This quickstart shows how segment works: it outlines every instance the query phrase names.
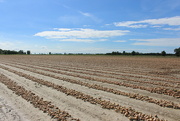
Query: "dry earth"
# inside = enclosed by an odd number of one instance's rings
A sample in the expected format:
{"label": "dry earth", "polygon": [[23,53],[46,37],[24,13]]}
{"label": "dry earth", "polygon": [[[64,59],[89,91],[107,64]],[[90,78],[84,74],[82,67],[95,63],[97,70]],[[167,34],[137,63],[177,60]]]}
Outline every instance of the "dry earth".
{"label": "dry earth", "polygon": [[[99,121],[129,121],[129,118],[137,118],[136,121],[140,121],[135,113],[130,113],[132,109],[139,113],[138,115],[146,115],[151,117],[152,121],[166,121],[164,120],[173,121],[180,121],[180,58],[160,57],[139,57],[117,56],[86,56],[42,55],[0,55],[0,80],[12,81],[41,98],[46,101],[50,101],[53,105],[57,107],[62,111],[69,113],[72,118],[68,117],[63,120]],[[6,84],[1,81],[0,84],[0,121],[55,121],[58,119],[48,113],[41,110],[15,92],[16,90],[9,89]],[[57,85],[65,87],[68,91],[81,92],[83,96],[87,95],[93,99],[101,100],[103,104],[98,103],[94,104],[90,101],[76,95],[72,95],[40,82],[41,81],[51,82],[52,86]],[[119,106],[123,106],[123,111],[118,111],[112,107],[117,105]],[[130,95],[132,94],[137,96],[141,96],[144,98],[136,98]],[[150,119],[145,118],[141,120],[147,120],[151,121]],[[115,93],[116,91],[121,93],[119,94]],[[151,99],[154,102],[147,101]],[[113,106],[109,103],[115,104]]]}

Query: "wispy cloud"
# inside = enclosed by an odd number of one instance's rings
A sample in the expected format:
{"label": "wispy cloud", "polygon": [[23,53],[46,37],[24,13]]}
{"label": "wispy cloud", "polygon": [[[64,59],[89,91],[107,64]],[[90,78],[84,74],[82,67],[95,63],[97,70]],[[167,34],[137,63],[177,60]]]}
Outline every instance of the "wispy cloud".
{"label": "wispy cloud", "polygon": [[92,42],[103,41],[107,41],[107,39],[63,39],[59,41],[65,41],[78,42]]}
{"label": "wispy cloud", "polygon": [[[67,16],[69,15],[63,16],[62,15],[59,19],[63,21],[64,20],[72,20],[70,21],[75,20],[75,22],[78,17],[78,21],[80,17],[79,14],[84,17],[86,17],[98,23],[102,22],[102,20],[91,13],[80,11],[82,10],[78,10],[63,4],[63,7],[74,12],[79,13],[75,16],[69,16],[71,15]],[[70,19],[71,18],[73,19]]]}
{"label": "wispy cloud", "polygon": [[175,26],[180,25],[180,16],[176,16],[174,17],[165,18],[155,19],[150,19],[139,21],[131,21],[119,22],[115,22],[114,25],[117,26],[121,26],[135,28],[144,28],[148,26],[149,25],[164,25]]}
{"label": "wispy cloud", "polygon": [[54,28],[54,30],[65,31],[70,31],[72,29],[66,28]]}
{"label": "wispy cloud", "polygon": [[158,25],[155,25],[151,27],[155,28],[159,28],[163,26]]}
{"label": "wispy cloud", "polygon": [[157,39],[130,39],[133,40],[138,41],[132,44],[134,45],[138,45],[153,46],[180,46],[180,38],[161,38]]}
{"label": "wispy cloud", "polygon": [[88,17],[94,21],[99,23],[99,22],[103,21],[102,20],[90,13],[79,11],[80,14],[86,17]]}
{"label": "wispy cloud", "polygon": [[71,9],[72,8],[64,4],[62,4],[63,7],[67,9]]}
{"label": "wispy cloud", "polygon": [[0,45],[1,49],[7,49],[13,46],[15,44],[12,42],[5,41],[7,42],[0,42]]}
{"label": "wispy cloud", "polygon": [[130,31],[126,30],[102,30],[86,29],[78,28],[74,29],[64,28],[60,28],[58,29],[56,28],[57,31],[46,31],[40,32],[35,34],[34,36],[38,36],[47,38],[48,39],[55,39],[59,41],[67,41],[82,42],[103,41],[110,37],[122,36],[127,34]]}
{"label": "wispy cloud", "polygon": [[126,40],[115,40],[117,41],[113,41],[116,42],[126,42]]}
{"label": "wispy cloud", "polygon": [[84,16],[90,17],[94,16],[93,15],[89,13],[85,13],[85,12],[80,11],[78,12]]}
{"label": "wispy cloud", "polygon": [[148,26],[146,25],[139,24],[137,25],[130,25],[127,27],[136,28],[146,28]]}
{"label": "wispy cloud", "polygon": [[169,30],[180,31],[180,28],[162,28],[165,30]]}

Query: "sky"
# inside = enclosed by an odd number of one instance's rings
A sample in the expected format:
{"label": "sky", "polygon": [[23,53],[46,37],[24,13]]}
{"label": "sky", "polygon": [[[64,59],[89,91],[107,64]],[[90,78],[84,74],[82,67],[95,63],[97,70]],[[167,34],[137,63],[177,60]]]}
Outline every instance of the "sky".
{"label": "sky", "polygon": [[0,49],[15,50],[17,51],[22,50],[26,51],[29,50],[33,53],[108,53],[114,51],[124,52],[122,51],[130,52],[135,51],[144,53],[165,51],[168,53],[174,53],[174,49],[180,47],[180,0],[0,0]]}

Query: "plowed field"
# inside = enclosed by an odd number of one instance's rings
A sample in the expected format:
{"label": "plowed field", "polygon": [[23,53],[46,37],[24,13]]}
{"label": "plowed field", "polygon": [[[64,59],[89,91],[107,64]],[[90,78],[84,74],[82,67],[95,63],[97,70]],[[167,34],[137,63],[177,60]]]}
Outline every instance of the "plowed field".
{"label": "plowed field", "polygon": [[90,56],[58,55],[0,55],[0,121],[79,121],[180,121],[180,58],[170,57],[120,56]]}

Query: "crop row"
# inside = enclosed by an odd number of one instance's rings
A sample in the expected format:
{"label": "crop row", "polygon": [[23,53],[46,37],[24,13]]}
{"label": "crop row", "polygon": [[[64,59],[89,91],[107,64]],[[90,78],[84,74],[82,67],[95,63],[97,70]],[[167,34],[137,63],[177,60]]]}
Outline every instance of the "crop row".
{"label": "crop row", "polygon": [[172,101],[160,100],[155,99],[148,97],[150,96],[145,96],[138,94],[132,93],[128,93],[113,89],[101,86],[102,85],[92,84],[86,83],[84,82],[71,79],[63,77],[61,77],[51,74],[49,74],[42,72],[32,69],[19,67],[19,68],[33,72],[43,75],[51,77],[57,79],[72,83],[77,84],[83,86],[84,86],[95,89],[104,91],[119,95],[127,96],[127,97],[143,101],[146,101],[147,102],[156,104],[162,107],[174,108],[175,109],[180,109],[180,104],[173,103]]}
{"label": "crop row", "polygon": [[57,67],[61,66],[61,65],[69,67],[75,67],[85,69],[99,70],[99,71],[103,70],[109,72],[116,72],[119,74],[120,72],[128,74],[140,75],[144,75],[152,77],[163,77],[164,79],[177,80],[177,82],[180,78],[176,76],[172,75],[158,75],[157,73],[153,74],[150,74],[150,72],[163,71],[161,72],[168,70],[173,71],[178,68],[179,64],[178,63],[179,59],[161,58],[143,58],[115,57],[103,57],[99,56],[95,57],[91,56],[86,57],[78,56],[27,56],[23,58],[16,56],[14,57],[8,57],[3,60],[7,61],[8,60],[12,62],[22,62],[22,63],[26,62],[34,64],[38,64],[53,65]]}
{"label": "crop row", "polygon": [[1,74],[0,77],[0,82],[7,86],[10,89],[17,95],[22,97],[24,99],[29,102],[36,108],[38,108],[44,112],[44,113],[48,113],[52,118],[57,119],[57,121],[65,121],[69,120],[74,121],[81,121],[78,119],[72,118],[72,116],[68,113],[64,111],[62,111],[57,107],[50,102],[51,101],[46,101],[42,98],[38,96],[34,93],[25,89],[24,87],[20,86],[15,82],[7,78],[5,75]]}
{"label": "crop row", "polygon": [[100,98],[95,98],[89,95],[87,95],[81,92],[71,89],[69,89],[63,86],[59,85],[57,85],[53,83],[40,79],[37,78],[14,70],[4,67],[4,69],[5,69],[16,74],[20,76],[28,79],[38,83],[57,90],[58,91],[65,93],[68,97],[68,95],[75,97],[76,99],[80,99],[86,102],[90,102],[91,104],[100,105],[102,108],[117,111],[115,112],[123,114],[126,118],[127,116],[130,120],[134,120],[139,121],[139,120],[146,121],[165,121],[167,120],[161,119],[159,119],[157,115],[153,117],[152,115],[143,114],[143,113],[136,111],[130,107],[129,108],[122,106],[118,104],[113,103],[109,101],[103,100]]}
{"label": "crop row", "polygon": [[[133,75],[121,73],[116,73],[111,71],[107,72],[98,70],[92,70],[79,68],[71,67],[65,67],[61,65],[57,66],[59,67],[50,65],[39,64],[37,65],[36,63],[36,66],[46,67],[60,70],[70,72],[80,73],[89,75],[105,77],[117,79],[126,80],[128,79],[126,78],[122,78],[124,77],[128,77],[129,78],[129,77],[141,79],[145,79],[152,80],[150,81],[145,81],[143,80],[143,81],[135,79],[129,79],[127,80],[129,81],[137,82],[142,83],[146,83],[150,84],[163,86],[170,87],[177,87],[173,85],[175,84],[174,83],[180,84],[180,82],[178,81],[163,79],[158,78],[154,78],[147,76],[145,77],[141,75],[143,74],[139,75]],[[28,63],[25,64],[15,63],[19,65],[23,65],[30,66]],[[118,75],[119,76],[123,76],[123,77],[115,77]],[[163,82],[169,82],[167,83],[161,83]],[[95,73],[90,73],[90,72],[94,72]],[[173,84],[168,84],[168,83],[172,83]],[[116,76],[114,76],[112,75],[116,75]],[[161,81],[159,82],[156,81]]]}
{"label": "crop row", "polygon": [[[170,84],[160,82],[146,81],[142,80],[144,81],[132,79],[129,78],[129,79],[121,77],[117,77],[108,75],[106,75],[95,73],[92,74],[92,73],[81,71],[79,71],[78,73],[90,75],[96,76],[101,77],[99,76],[104,77],[106,77],[116,79],[118,79],[130,82],[146,83],[149,84],[162,86],[169,87],[178,87]],[[47,71],[53,71],[54,73],[58,73],[67,75],[67,74],[71,76],[83,78],[87,78],[89,76],[83,76],[78,74],[74,74],[77,73],[77,71],[73,70],[69,70],[61,68],[56,71],[55,70],[45,69],[46,68],[48,67],[46,66],[41,66],[40,68],[38,64],[38,66],[34,66],[22,64],[18,64],[18,65],[22,65],[28,67],[39,69]],[[57,68],[49,67],[47,68],[55,69]],[[131,75],[128,77],[136,77],[132,75]],[[67,73],[69,72],[76,72],[74,73]],[[41,68],[44,67],[45,67],[45,68]],[[66,71],[68,72],[63,72]]]}
{"label": "crop row", "polygon": [[[86,77],[85,78],[88,76],[83,76],[78,74],[74,74],[77,73],[79,73],[88,75],[92,76],[91,75],[93,76],[104,77],[115,79],[118,79],[130,82],[146,83],[149,84],[162,86],[169,87],[175,87],[175,86],[170,84],[159,82],[155,81],[157,82],[150,81],[138,80],[128,78],[118,77],[110,75],[106,75],[97,73],[93,73],[93,74],[88,72],[82,71],[77,72],[76,70],[69,70],[61,68],[57,70],[59,71],[57,71],[48,69],[44,69],[47,68],[46,66],[39,67],[31,66],[30,65],[27,67],[31,67],[47,71],[53,71],[54,73],[69,74],[68,72],[75,72],[75,73],[71,73],[71,76],[74,76],[82,78]],[[131,77],[135,77],[137,76],[131,75],[128,76]],[[57,68],[47,67],[53,69],[55,69]],[[63,71],[67,71],[67,72],[63,72]],[[46,67],[44,68],[42,68],[42,67]]]}
{"label": "crop row", "polygon": [[[165,82],[165,81],[167,82],[180,83],[179,81],[174,81],[171,79],[180,79],[180,78],[173,77],[166,77],[162,75],[157,75],[158,73],[153,73],[156,74],[156,78],[157,77],[166,78],[166,79],[154,78],[152,76],[151,72],[146,73],[140,72],[133,72],[130,70],[125,71],[121,70],[117,70],[115,71],[111,69],[109,69],[107,70],[103,68],[105,67],[101,68],[96,68],[96,67],[91,69],[88,67],[90,69],[88,69],[81,67],[82,68],[78,67],[66,66],[59,65],[57,66],[59,67],[55,66],[53,67],[58,68],[58,67],[63,68],[62,67],[67,69],[82,70],[84,73],[86,70],[87,74],[89,71],[96,73],[98,73],[102,74],[102,73],[106,74],[117,75],[130,77],[139,78],[149,79],[157,81],[161,81]],[[106,70],[106,71],[102,71],[102,70]],[[45,67],[47,67],[46,64]],[[52,65],[49,66],[52,67]],[[168,78],[170,79],[168,80],[167,80]]]}
{"label": "crop row", "polygon": [[[180,78],[173,76],[167,76],[167,73],[165,76],[164,74],[152,73],[150,72],[154,72],[154,67],[153,69],[152,68],[150,65],[149,68],[153,70],[150,70],[147,71],[147,73],[144,69],[142,72],[143,67],[137,68],[132,68],[133,65],[130,65],[128,68],[128,64],[125,68],[124,67],[123,65],[122,68],[115,68],[117,67],[116,65],[113,69],[111,65],[111,64],[107,66],[103,66],[100,64],[99,64],[95,66],[90,65],[89,64],[88,69],[96,70],[94,71],[99,70],[101,73],[101,70],[105,70],[107,72],[113,72],[111,73],[117,72],[119,75],[119,72],[124,73],[129,74],[130,71],[132,73],[130,74],[140,75],[144,75],[148,76],[148,75],[152,77],[153,74],[154,76],[154,74],[158,77],[160,77],[172,79],[180,79]],[[83,63],[79,65],[76,65],[76,63],[71,64],[74,66],[72,66],[68,63],[69,64],[65,63],[58,63],[58,66],[62,65],[68,67],[80,68],[84,69],[86,68],[84,68],[86,64],[84,65]],[[48,62],[50,66],[51,65],[55,65],[56,66],[53,61],[53,63],[51,63],[51,61],[46,61],[46,63]],[[161,67],[159,67],[156,72],[163,72],[158,69]],[[177,72],[179,73],[179,71],[174,71]],[[127,64],[129,63],[125,63]],[[142,66],[142,63],[141,64]],[[146,65],[147,67],[147,64]],[[99,66],[100,65],[102,66]]]}
{"label": "crop row", "polygon": [[[152,93],[156,93],[161,94],[172,96],[178,98],[180,98],[180,90],[177,90],[173,89],[173,90],[161,87],[148,87],[136,85],[130,84],[125,83],[121,82],[106,80],[104,80],[96,78],[85,76],[76,76],[75,74],[62,72],[61,74],[70,75],[70,76],[74,76],[82,78],[87,79],[94,81],[102,82],[104,83],[113,84],[121,86],[129,87],[131,88],[144,90],[148,91]],[[33,71],[30,69],[24,68],[17,66],[13,66],[15,67],[30,70],[28,71]],[[54,70],[47,70],[50,71],[54,72]]]}

